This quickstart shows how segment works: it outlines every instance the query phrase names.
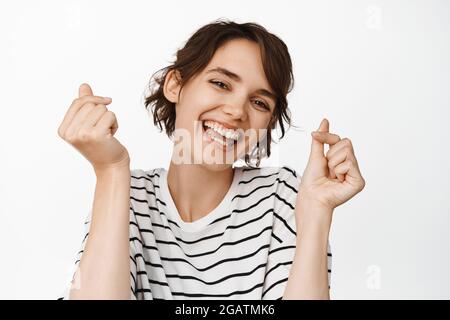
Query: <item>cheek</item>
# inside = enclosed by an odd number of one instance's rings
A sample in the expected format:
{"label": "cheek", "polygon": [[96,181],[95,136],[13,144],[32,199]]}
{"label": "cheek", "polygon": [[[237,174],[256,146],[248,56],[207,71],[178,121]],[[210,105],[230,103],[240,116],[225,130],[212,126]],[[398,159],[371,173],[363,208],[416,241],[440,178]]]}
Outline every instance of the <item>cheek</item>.
{"label": "cheek", "polygon": [[220,102],[220,97],[206,90],[198,90],[197,92],[186,97],[180,104],[177,109],[177,117],[179,113],[181,116],[193,120],[197,120],[202,114],[212,109],[217,106]]}
{"label": "cheek", "polygon": [[222,102],[222,98],[219,94],[215,93],[211,90],[207,90],[204,88],[199,90],[198,89],[198,94],[196,94],[195,99],[196,100],[192,102],[196,105],[197,110],[203,112],[209,109],[213,108]]}
{"label": "cheek", "polygon": [[249,112],[249,116],[250,126],[252,128],[263,129],[267,129],[269,126],[271,118],[271,113],[267,112],[262,112],[253,108],[251,112]]}
{"label": "cheek", "polygon": [[270,113],[264,114],[260,114],[262,113],[257,111],[256,112],[260,113],[259,115],[255,116],[252,120],[250,127],[255,129],[257,133],[255,140],[262,141],[262,140],[267,134],[271,129],[272,128],[269,128],[270,123],[271,115]]}

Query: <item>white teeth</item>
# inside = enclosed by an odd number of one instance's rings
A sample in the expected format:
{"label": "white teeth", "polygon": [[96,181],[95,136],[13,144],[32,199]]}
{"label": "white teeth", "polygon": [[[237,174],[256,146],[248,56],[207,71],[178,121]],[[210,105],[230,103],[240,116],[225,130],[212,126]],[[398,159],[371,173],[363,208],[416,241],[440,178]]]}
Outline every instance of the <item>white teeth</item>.
{"label": "white teeth", "polygon": [[224,146],[225,144],[222,140],[216,137],[212,136],[211,135],[212,140],[213,140],[220,143],[220,144]]}
{"label": "white teeth", "polygon": [[205,126],[210,128],[221,135],[227,138],[227,139],[238,140],[239,136],[239,133],[236,131],[232,129],[228,129],[224,128],[219,124],[215,122],[211,121],[205,121]]}

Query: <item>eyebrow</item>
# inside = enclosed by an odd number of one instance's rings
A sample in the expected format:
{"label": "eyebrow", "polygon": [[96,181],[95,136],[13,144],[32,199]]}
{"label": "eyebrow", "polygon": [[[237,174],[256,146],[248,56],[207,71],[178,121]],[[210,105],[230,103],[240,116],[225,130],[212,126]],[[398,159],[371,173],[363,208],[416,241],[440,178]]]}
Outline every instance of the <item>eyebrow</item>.
{"label": "eyebrow", "polygon": [[[242,82],[242,78],[238,75],[224,68],[220,67],[216,67],[216,68],[211,69],[206,72],[207,74],[215,72],[220,73],[236,81],[237,82]],[[272,99],[274,101],[276,101],[276,95],[267,89],[261,88],[256,91],[256,93],[257,93]]]}

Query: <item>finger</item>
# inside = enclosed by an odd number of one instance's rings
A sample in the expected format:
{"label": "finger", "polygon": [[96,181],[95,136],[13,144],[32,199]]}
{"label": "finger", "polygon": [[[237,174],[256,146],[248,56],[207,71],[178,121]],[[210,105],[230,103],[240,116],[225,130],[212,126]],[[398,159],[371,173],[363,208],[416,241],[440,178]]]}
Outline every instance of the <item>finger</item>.
{"label": "finger", "polygon": [[114,137],[115,132],[116,133],[118,129],[118,123],[116,119],[115,120],[111,128],[111,133]]}
{"label": "finger", "polygon": [[91,88],[88,83],[84,83],[80,85],[79,90],[79,97],[88,96],[93,96],[93,93]]}
{"label": "finger", "polygon": [[98,104],[108,104],[112,102],[112,100],[110,97],[94,96],[85,96],[75,99],[71,105],[71,107],[74,106],[82,107],[84,104],[90,102]]}
{"label": "finger", "polygon": [[317,140],[323,143],[325,143],[331,146],[336,144],[337,143],[341,140],[339,136],[338,135],[326,132],[318,132],[314,131],[313,133],[312,131],[312,136]]}
{"label": "finger", "polygon": [[111,103],[112,99],[108,97],[90,96],[85,96],[74,100],[66,113],[64,118],[58,130],[59,134],[63,136],[73,120],[73,119],[77,113],[86,103],[103,104],[107,105]]}
{"label": "finger", "polygon": [[66,138],[67,137],[72,137],[77,134],[77,133],[84,124],[83,124],[89,113],[95,108],[95,104],[91,103],[88,103],[84,105],[74,117],[72,121],[69,125],[65,133]]}
{"label": "finger", "polygon": [[97,123],[94,128],[97,131],[101,134],[109,135],[111,136],[117,131],[118,125],[116,117],[114,113],[110,111],[106,111],[108,112],[104,113],[100,120]]}
{"label": "finger", "polygon": [[353,154],[353,147],[351,142],[348,138],[344,138],[332,146],[330,148],[327,152],[326,155],[327,158],[329,158],[333,156],[333,154],[344,148],[346,148],[350,150]]}
{"label": "finger", "polygon": [[345,148],[346,148],[346,144],[341,140],[332,146],[330,146],[330,149],[326,152],[326,156],[328,160],[329,159],[336,153]]}
{"label": "finger", "polygon": [[341,174],[336,172],[335,168],[340,164],[344,162],[348,159],[348,149],[344,148],[345,149],[340,149],[340,151],[335,153],[332,157],[328,158],[328,165],[330,172],[331,178],[333,179],[337,177],[340,181],[344,181],[345,177]]}
{"label": "finger", "polygon": [[359,171],[357,164],[353,161],[349,159],[347,159],[347,160],[342,163],[341,163],[334,168],[336,169],[334,169],[337,174],[341,174],[346,176],[346,180],[350,179],[349,178],[359,184],[363,181],[364,181]]}
{"label": "finger", "polygon": [[[342,182],[345,181],[345,176],[345,175],[349,173],[351,166],[351,162],[348,160],[345,161],[336,166],[334,170],[336,174],[340,176],[339,180]],[[343,180],[341,180],[343,176],[344,178]]]}
{"label": "finger", "polygon": [[106,113],[108,110],[105,105],[101,104],[97,104],[89,113],[86,117],[82,124],[82,129],[85,130],[91,130],[97,123],[100,120],[104,113]]}
{"label": "finger", "polygon": [[333,168],[328,167],[329,175],[330,179],[336,179],[337,175],[336,177],[336,173],[335,173]]}
{"label": "finger", "polygon": [[[314,158],[320,158],[324,156],[324,147],[323,142],[317,139],[312,135],[313,139],[312,140],[311,147],[310,160]],[[329,124],[328,120],[324,118],[321,122],[318,131],[321,132],[329,132]]]}

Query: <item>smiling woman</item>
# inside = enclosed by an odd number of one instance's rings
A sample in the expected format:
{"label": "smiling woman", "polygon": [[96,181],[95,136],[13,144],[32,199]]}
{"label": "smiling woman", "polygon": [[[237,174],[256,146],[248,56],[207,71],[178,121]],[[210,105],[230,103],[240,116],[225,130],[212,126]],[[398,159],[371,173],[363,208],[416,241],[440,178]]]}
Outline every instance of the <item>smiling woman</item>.
{"label": "smiling woman", "polygon": [[[78,148],[93,165],[97,175],[94,205],[86,221],[86,231],[76,261],[76,279],[61,298],[81,299],[86,298],[178,299],[194,298],[209,299],[280,299],[285,297],[285,288],[290,276],[294,279],[290,284],[291,292],[300,292],[303,287],[314,297],[326,298],[330,283],[331,259],[327,228],[310,227],[315,232],[304,232],[309,237],[319,229],[324,231],[314,240],[306,240],[297,233],[299,205],[300,176],[289,166],[258,168],[261,157],[270,155],[271,131],[278,123],[284,136],[284,122],[290,125],[290,116],[286,96],[292,88],[293,81],[291,60],[284,42],[258,24],[217,21],[200,28],[177,53],[175,63],[155,73],[144,105],[153,111],[153,121],[174,141],[172,157],[168,170],[164,168],[130,170],[128,152],[113,136],[118,127],[114,117],[103,123],[110,125],[104,140],[98,132],[88,133],[86,122],[95,123],[87,113],[67,129],[68,122],[84,103],[91,102],[90,112],[111,102],[94,97],[88,85],[83,85],[60,130],[60,134]],[[306,254],[300,265],[309,278],[305,282],[299,273],[290,274],[294,258]],[[252,167],[249,162],[256,149],[258,157],[256,166]],[[237,167],[233,164],[244,157],[248,166]],[[303,247],[300,255],[297,250],[300,238]],[[83,134],[73,134],[81,124]],[[187,161],[178,161],[182,154]],[[103,150],[97,155],[94,150]]]}
{"label": "smiling woman", "polygon": [[[154,124],[165,130],[166,134],[171,137],[176,128],[177,112],[181,111],[177,99],[183,88],[188,84],[192,86],[198,84],[197,95],[201,98],[206,94],[213,95],[217,100],[208,104],[222,105],[222,109],[229,110],[231,106],[245,105],[245,109],[253,115],[248,117],[247,121],[242,121],[241,126],[246,129],[253,128],[262,128],[267,129],[267,136],[264,145],[251,153],[259,152],[258,157],[270,156],[271,132],[278,122],[282,139],[285,133],[285,122],[290,126],[291,118],[286,96],[292,90],[293,84],[292,62],[287,47],[283,41],[258,24],[252,23],[240,24],[228,21],[219,21],[204,26],[197,31],[176,54],[175,63],[160,70],[153,75],[150,86],[151,94],[145,99],[145,105],[152,108]],[[168,82],[175,86],[175,94],[169,95],[165,91]],[[195,119],[183,117],[188,127],[192,129],[192,124]],[[198,104],[190,104],[197,112],[202,111]],[[204,101],[194,101],[204,106]],[[250,156],[245,158],[248,165]],[[176,77],[171,73],[176,72]]]}

